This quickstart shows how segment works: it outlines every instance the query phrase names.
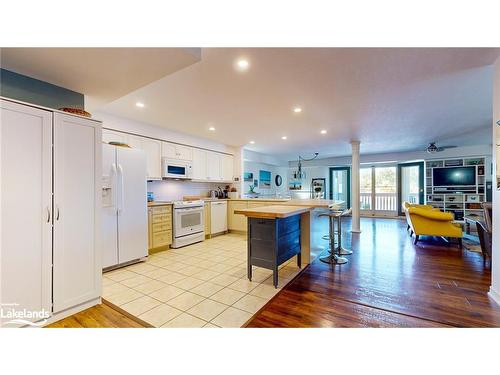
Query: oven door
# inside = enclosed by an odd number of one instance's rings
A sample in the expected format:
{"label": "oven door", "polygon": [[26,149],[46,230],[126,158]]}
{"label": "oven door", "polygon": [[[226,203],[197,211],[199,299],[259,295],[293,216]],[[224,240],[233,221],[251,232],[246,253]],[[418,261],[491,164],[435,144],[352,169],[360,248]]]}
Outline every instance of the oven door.
{"label": "oven door", "polygon": [[174,235],[176,238],[192,234],[199,233],[204,231],[204,211],[203,207],[194,207],[190,208],[182,208],[174,209]]}

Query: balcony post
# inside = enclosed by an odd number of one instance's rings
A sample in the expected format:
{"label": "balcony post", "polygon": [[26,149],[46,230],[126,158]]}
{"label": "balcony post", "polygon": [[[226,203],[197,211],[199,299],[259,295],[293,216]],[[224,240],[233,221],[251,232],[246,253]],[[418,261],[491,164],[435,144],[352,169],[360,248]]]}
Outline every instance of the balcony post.
{"label": "balcony post", "polygon": [[352,171],[351,175],[352,199],[352,224],[351,231],[355,233],[361,233],[360,226],[360,162],[359,158],[360,154],[360,141],[352,140],[350,144],[352,149],[352,165],[351,167]]}

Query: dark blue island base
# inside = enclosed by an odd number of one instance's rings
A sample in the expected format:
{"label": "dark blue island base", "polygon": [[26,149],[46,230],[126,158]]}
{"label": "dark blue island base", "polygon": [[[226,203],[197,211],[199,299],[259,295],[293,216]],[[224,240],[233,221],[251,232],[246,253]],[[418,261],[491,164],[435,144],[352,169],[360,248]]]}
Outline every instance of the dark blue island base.
{"label": "dark blue island base", "polygon": [[256,266],[272,270],[273,272],[273,283],[276,289],[278,285],[278,267],[285,262],[297,254],[297,265],[301,269],[301,214],[283,218],[256,218],[248,217],[248,263],[248,278],[251,282],[252,276],[252,266]]}

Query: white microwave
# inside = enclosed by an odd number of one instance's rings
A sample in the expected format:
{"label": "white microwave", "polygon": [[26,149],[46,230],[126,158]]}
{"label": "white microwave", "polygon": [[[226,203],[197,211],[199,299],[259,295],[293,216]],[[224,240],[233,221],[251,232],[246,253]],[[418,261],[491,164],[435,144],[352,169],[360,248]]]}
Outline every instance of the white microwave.
{"label": "white microwave", "polygon": [[162,158],[162,178],[185,179],[192,179],[192,163],[188,161],[174,160],[175,159]]}

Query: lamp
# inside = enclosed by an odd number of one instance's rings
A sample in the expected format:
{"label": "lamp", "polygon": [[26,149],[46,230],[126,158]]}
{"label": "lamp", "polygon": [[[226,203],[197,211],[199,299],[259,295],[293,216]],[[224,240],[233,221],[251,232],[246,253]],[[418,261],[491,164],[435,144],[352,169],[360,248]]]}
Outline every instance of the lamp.
{"label": "lamp", "polygon": [[298,179],[299,180],[306,178],[306,174],[302,169],[302,161],[311,161],[317,158],[319,154],[320,153],[316,152],[314,153],[314,157],[307,159],[299,155],[298,159],[298,163],[297,170],[293,171],[293,173],[292,174],[294,179]]}

